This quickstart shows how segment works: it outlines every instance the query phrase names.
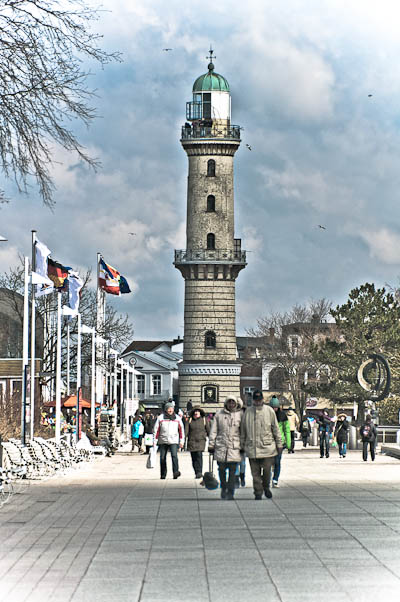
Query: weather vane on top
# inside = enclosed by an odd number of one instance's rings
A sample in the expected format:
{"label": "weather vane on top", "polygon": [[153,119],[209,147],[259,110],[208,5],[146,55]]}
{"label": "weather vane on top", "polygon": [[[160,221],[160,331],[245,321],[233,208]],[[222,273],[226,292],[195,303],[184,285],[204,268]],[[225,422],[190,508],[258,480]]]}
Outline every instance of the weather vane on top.
{"label": "weather vane on top", "polygon": [[214,51],[213,50],[211,44],[210,47],[210,51],[209,49],[210,56],[207,56],[206,59],[210,60],[211,64],[214,58],[215,59],[218,57],[214,56],[213,55]]}

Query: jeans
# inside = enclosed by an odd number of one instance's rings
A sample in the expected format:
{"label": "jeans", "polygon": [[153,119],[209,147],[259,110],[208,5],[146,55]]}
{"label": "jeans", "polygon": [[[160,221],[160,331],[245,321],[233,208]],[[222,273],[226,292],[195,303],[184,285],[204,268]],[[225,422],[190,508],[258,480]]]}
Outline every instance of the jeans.
{"label": "jeans", "polygon": [[134,451],[134,448],[137,447],[139,452],[141,449],[138,438],[132,438],[132,447],[131,451]]}
{"label": "jeans", "polygon": [[309,435],[308,434],[306,435],[302,435],[303,447],[306,447],[308,442]]}
{"label": "jeans", "polygon": [[273,463],[273,481],[278,482],[280,474],[281,468],[281,460],[282,454],[283,453],[279,454],[273,458],[274,462]]}
{"label": "jeans", "polygon": [[342,456],[346,456],[347,448],[347,443],[345,442],[339,442],[338,445],[339,451],[339,455]]}
{"label": "jeans", "polygon": [[202,451],[192,451],[194,452],[190,452],[192,461],[192,464],[195,474],[202,474],[203,468],[203,460]]}
{"label": "jeans", "polygon": [[291,437],[291,445],[288,451],[291,452],[295,451],[294,450],[295,444],[295,431],[290,431]]}
{"label": "jeans", "polygon": [[246,467],[246,456],[244,452],[242,455],[241,453],[241,460],[239,464],[238,462],[237,468],[235,474],[237,476],[242,475],[244,476],[245,475]]}
{"label": "jeans", "polygon": [[368,457],[368,445],[369,445],[371,457],[371,460],[374,461],[375,457],[375,441],[363,441],[363,447],[362,456],[364,461],[367,461]]}
{"label": "jeans", "polygon": [[[235,477],[235,473],[238,463],[234,462],[218,462],[218,469],[221,487],[222,490],[228,490],[228,492],[232,494],[234,493]],[[226,470],[228,470],[229,475],[227,481],[226,476]]]}
{"label": "jeans", "polygon": [[324,456],[324,447],[325,449],[325,454],[328,458],[329,452],[329,445],[330,437],[329,433],[320,433],[320,453],[321,457]]}
{"label": "jeans", "polygon": [[274,462],[275,457],[269,457],[267,458],[249,458],[249,460],[253,481],[253,487],[255,495],[260,495],[266,490],[270,488],[270,481],[271,469]]}
{"label": "jeans", "polygon": [[177,457],[178,444],[159,444],[160,456],[160,466],[161,476],[164,477],[167,475],[167,465],[166,458],[168,450],[170,450],[172,461],[173,472],[174,476],[179,471],[178,456]]}

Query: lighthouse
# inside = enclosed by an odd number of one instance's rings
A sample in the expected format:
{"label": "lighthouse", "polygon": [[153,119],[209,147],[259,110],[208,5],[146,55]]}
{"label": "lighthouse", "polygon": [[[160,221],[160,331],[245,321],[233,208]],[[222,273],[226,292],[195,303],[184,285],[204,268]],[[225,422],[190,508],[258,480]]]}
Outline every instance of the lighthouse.
{"label": "lighthouse", "polygon": [[213,50],[210,49],[208,72],[197,78],[193,85],[193,99],[186,103],[186,123],[182,128],[181,143],[188,157],[186,250],[176,250],[174,264],[185,280],[183,361],[179,365],[180,407],[186,407],[187,401],[200,406],[207,412],[213,412],[222,407],[225,399],[229,395],[239,396],[241,366],[237,359],[236,336],[235,286],[237,275],[246,265],[246,253],[241,248],[241,239],[234,237],[234,188],[233,169],[234,155],[240,144],[240,127],[231,123],[231,98],[229,84],[223,76],[215,72]]}

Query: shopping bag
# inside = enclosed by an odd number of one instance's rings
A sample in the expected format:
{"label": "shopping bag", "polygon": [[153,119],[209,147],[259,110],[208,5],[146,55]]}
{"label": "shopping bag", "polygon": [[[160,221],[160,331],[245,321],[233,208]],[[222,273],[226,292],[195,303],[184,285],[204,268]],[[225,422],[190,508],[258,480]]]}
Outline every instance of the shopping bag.
{"label": "shopping bag", "polygon": [[213,463],[214,459],[212,454],[210,454],[209,457],[209,472],[205,472],[203,476],[203,482],[206,489],[210,490],[214,490],[218,488],[219,484],[213,473]]}
{"label": "shopping bag", "polygon": [[157,446],[152,446],[149,452],[149,456],[146,463],[146,468],[151,469],[155,468],[157,450]]}
{"label": "shopping bag", "polygon": [[153,434],[151,433],[149,434],[145,434],[144,437],[144,445],[147,447],[153,446]]}

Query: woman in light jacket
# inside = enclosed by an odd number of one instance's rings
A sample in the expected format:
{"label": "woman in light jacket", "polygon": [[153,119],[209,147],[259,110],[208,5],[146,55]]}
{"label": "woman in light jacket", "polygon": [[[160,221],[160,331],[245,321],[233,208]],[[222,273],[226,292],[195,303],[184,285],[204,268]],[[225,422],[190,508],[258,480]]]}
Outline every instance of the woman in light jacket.
{"label": "woman in light jacket", "polygon": [[[242,402],[233,396],[229,396],[225,399],[224,408],[216,414],[212,423],[209,439],[209,452],[214,454],[214,458],[217,462],[221,486],[221,499],[234,500],[235,473],[237,466],[241,459],[240,450],[240,428],[242,417]],[[226,472],[228,470],[229,474],[228,481],[226,478]]]}

